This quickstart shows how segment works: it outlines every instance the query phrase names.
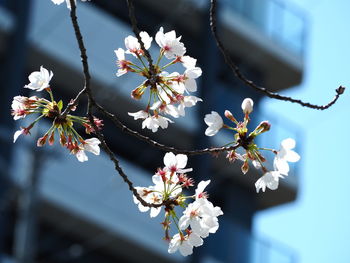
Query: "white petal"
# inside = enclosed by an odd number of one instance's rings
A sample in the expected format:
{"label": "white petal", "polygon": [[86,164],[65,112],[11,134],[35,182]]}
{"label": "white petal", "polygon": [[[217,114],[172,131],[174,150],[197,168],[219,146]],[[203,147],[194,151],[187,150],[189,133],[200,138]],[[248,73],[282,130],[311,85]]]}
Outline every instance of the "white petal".
{"label": "white petal", "polygon": [[300,158],[299,154],[298,154],[295,152],[291,150],[289,152],[288,150],[286,157],[285,157],[288,162],[296,162],[300,160]]}
{"label": "white petal", "polygon": [[188,241],[191,245],[197,247],[203,245],[203,239],[198,235],[194,233],[191,233],[189,236]]}
{"label": "white petal", "polygon": [[132,113],[128,112],[128,115],[134,117],[134,120],[141,119],[146,119],[149,115],[148,113],[142,110],[134,113]]}
{"label": "white petal", "polygon": [[177,154],[176,156],[177,168],[180,168],[181,169],[186,167],[188,159],[187,155],[183,154]]}
{"label": "white petal", "polygon": [[179,250],[182,255],[185,256],[191,255],[193,252],[193,246],[192,246],[186,241],[182,241],[184,242],[180,245]]}
{"label": "white petal", "polygon": [[95,138],[91,138],[84,141],[87,143],[83,145],[84,149],[85,150],[90,152],[96,155],[99,155],[100,153],[100,149],[99,144],[101,143],[99,139]]}
{"label": "white petal", "polygon": [[125,60],[125,51],[121,48],[116,49],[118,50],[114,50],[115,53],[119,61],[124,60]]}
{"label": "white petal", "polygon": [[185,82],[185,87],[188,92],[196,92],[197,90],[197,85],[195,80],[190,78],[191,79],[187,79]]}
{"label": "white petal", "polygon": [[179,220],[178,224],[181,230],[182,230],[186,229],[189,225],[190,221],[190,218],[188,216],[184,215],[179,219]]}
{"label": "white petal", "polygon": [[15,143],[18,138],[22,133],[22,129],[17,131],[14,133],[13,143]]}
{"label": "white petal", "polygon": [[83,162],[88,161],[88,158],[84,151],[85,150],[79,150],[76,154],[76,156],[78,160],[78,161]]}
{"label": "white petal", "polygon": [[160,213],[161,209],[161,207],[156,208],[152,207],[150,212],[150,216],[151,218],[155,217]]}
{"label": "white petal", "polygon": [[163,159],[164,165],[167,167],[176,166],[177,162],[177,160],[175,154],[171,152],[167,152],[169,153],[166,153]]}
{"label": "white petal", "polygon": [[285,159],[276,158],[274,160],[274,168],[282,174],[284,175],[288,175],[289,170],[289,166],[287,162],[287,161],[283,160]]}
{"label": "white petal", "polygon": [[281,143],[281,147],[282,147],[289,150],[290,149],[291,149],[295,148],[295,144],[296,144],[294,139],[290,138],[286,138],[288,139],[284,139]]}
{"label": "white petal", "polygon": [[188,78],[193,79],[197,78],[202,75],[202,71],[201,68],[197,67],[194,68],[185,70],[185,74]]}

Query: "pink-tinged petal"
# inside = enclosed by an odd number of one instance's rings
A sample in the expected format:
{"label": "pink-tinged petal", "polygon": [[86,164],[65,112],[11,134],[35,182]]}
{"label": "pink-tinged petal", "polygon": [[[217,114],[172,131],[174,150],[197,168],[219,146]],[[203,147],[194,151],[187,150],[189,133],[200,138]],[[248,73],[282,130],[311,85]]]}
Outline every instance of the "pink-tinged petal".
{"label": "pink-tinged petal", "polygon": [[210,184],[211,180],[206,180],[208,181],[201,181],[198,185],[196,190],[195,191],[196,199],[201,197],[198,197],[202,194],[200,193],[203,193],[206,187]]}

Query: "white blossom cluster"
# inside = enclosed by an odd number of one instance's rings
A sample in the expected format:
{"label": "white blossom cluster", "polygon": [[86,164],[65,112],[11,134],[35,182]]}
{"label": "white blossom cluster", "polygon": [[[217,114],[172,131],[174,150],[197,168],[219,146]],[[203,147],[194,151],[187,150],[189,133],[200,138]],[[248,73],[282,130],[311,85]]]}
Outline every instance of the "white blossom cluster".
{"label": "white blossom cluster", "polygon": [[[166,116],[177,118],[181,116],[185,116],[185,108],[194,106],[203,99],[188,94],[192,92],[196,92],[197,88],[196,79],[201,76],[202,70],[196,66],[196,59],[186,55],[186,49],[184,45],[181,41],[181,37],[177,37],[174,30],[169,32],[164,33],[162,26],[156,34],[155,40],[160,48],[159,55],[156,63],[152,66],[153,72],[146,66],[147,62],[145,55],[137,38],[133,36],[129,36],[125,38],[125,50],[121,48],[114,50],[118,60],[117,63],[119,67],[117,74],[118,77],[129,72],[137,73],[147,79],[131,92],[131,97],[135,99],[140,99],[147,90],[149,91],[149,96],[146,108],[137,112],[127,113],[135,119],[142,119],[142,129],[146,128],[151,130],[156,133],[159,127],[163,129],[168,128],[168,123],[174,122]],[[147,32],[141,31],[140,37],[146,50],[150,49],[153,39]],[[184,67],[184,72],[180,74],[177,72],[168,73],[165,69],[177,63],[181,63]],[[137,58],[141,64],[137,65],[126,59],[125,54],[130,54]],[[159,64],[164,57],[171,61],[163,66]]]}
{"label": "white blossom cluster", "polygon": [[[100,150],[99,146],[100,142],[97,138],[92,138],[84,140],[73,127],[73,123],[76,122],[85,127],[85,131],[89,134],[95,131],[88,119],[84,117],[80,117],[69,114],[65,117],[61,119],[61,112],[63,105],[62,101],[56,102],[54,99],[50,86],[50,82],[53,76],[52,72],[41,66],[39,71],[35,71],[30,74],[28,78],[30,83],[23,87],[39,92],[45,90],[50,96],[50,100],[43,98],[39,98],[36,96],[27,97],[23,96],[15,96],[11,104],[12,110],[11,114],[13,115],[14,120],[24,118],[28,115],[33,114],[40,114],[28,127],[22,127],[14,133],[13,143],[14,141],[14,144],[20,135],[26,135],[30,134],[30,131],[39,120],[46,117],[52,121],[52,125],[49,129],[37,142],[37,146],[40,147],[46,144],[53,145],[55,138],[55,131],[59,134],[60,144],[68,149],[71,153],[75,155],[80,162],[88,161],[88,158],[85,152],[86,151],[90,152],[96,155],[100,155]],[[102,121],[96,118],[94,120],[94,124],[100,129],[103,125]]]}
{"label": "white blossom cluster", "polygon": [[[253,110],[253,99],[247,98],[243,100],[241,107],[244,114],[244,122],[238,122],[234,117],[230,111],[226,110],[224,116],[237,125],[236,127],[232,127],[225,125],[223,119],[217,112],[213,111],[205,116],[204,120],[208,127],[204,133],[208,136],[213,136],[222,128],[227,128],[237,132],[235,135],[235,140],[227,145],[232,145],[238,142],[243,143],[246,153],[242,155],[234,150],[227,152],[227,159],[231,162],[237,160],[244,161],[241,169],[244,175],[249,171],[249,159],[256,169],[261,169],[264,173],[262,177],[258,179],[255,185],[257,193],[261,188],[263,192],[268,188],[275,191],[278,187],[279,179],[288,176],[289,168],[288,162],[295,162],[299,161],[300,157],[296,152],[292,150],[295,146],[295,140],[290,138],[286,139],[281,142],[281,146],[280,151],[270,150],[276,154],[273,163],[274,170],[270,171],[262,164],[267,161],[260,152],[260,150],[254,142],[255,137],[269,130],[271,125],[266,121],[261,122],[255,129],[254,131],[248,134],[247,126],[250,120],[249,115]],[[271,149],[262,149],[266,151]]]}
{"label": "white blossom cluster", "polygon": [[[215,233],[219,227],[218,218],[223,213],[220,207],[215,207],[207,198],[208,196],[204,190],[210,182],[210,180],[200,182],[197,187],[193,196],[185,196],[182,192],[183,189],[193,186],[193,180],[187,177],[186,173],[192,171],[192,168],[185,168],[187,164],[187,156],[183,154],[176,155],[168,151],[164,157],[164,168],[158,170],[156,174],[151,177],[154,185],[147,187],[136,187],[138,193],[142,199],[151,204],[160,204],[164,205],[165,215],[165,219],[162,223],[165,231],[165,239],[170,241],[168,251],[170,253],[175,253],[178,249],[183,256],[191,255],[193,251],[193,247],[197,247],[203,245],[203,238],[205,238],[211,233]],[[161,206],[150,208],[142,205],[138,199],[134,195],[134,201],[142,213],[150,210],[150,216],[155,217],[161,212]],[[169,233],[171,221],[178,226],[177,232],[171,239]],[[175,210],[176,206],[186,207],[182,216],[178,219]],[[194,202],[188,204],[184,201],[188,199],[194,199]]]}

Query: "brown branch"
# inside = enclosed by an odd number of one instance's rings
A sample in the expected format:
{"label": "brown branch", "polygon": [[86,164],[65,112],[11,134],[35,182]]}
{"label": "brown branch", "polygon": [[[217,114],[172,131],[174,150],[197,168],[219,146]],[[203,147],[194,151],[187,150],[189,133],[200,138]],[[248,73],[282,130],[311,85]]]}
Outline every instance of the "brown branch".
{"label": "brown branch", "polygon": [[305,102],[299,99],[295,99],[291,97],[281,95],[277,93],[274,93],[268,90],[264,87],[259,86],[252,81],[246,78],[240,70],[238,66],[234,63],[219,37],[217,31],[216,14],[216,10],[217,0],[211,0],[210,13],[210,24],[211,30],[217,45],[223,56],[226,63],[231,69],[235,76],[240,80],[246,85],[262,93],[271,98],[284,101],[288,101],[294,103],[300,104],[302,106],[314,109],[320,110],[324,110],[332,106],[345,91],[345,87],[341,86],[335,90],[336,94],[334,98],[327,104],[323,105],[319,105],[308,103],[310,102]]}
{"label": "brown branch", "polygon": [[114,163],[115,167],[119,174],[128,185],[129,186],[129,190],[133,192],[134,196],[139,200],[142,205],[149,207],[159,207],[165,204],[162,203],[160,204],[152,204],[145,201],[137,192],[132,183],[124,172],[120,165],[118,160],[105,141],[103,134],[99,131],[94,122],[92,113],[92,109],[95,104],[95,102],[91,92],[90,83],[91,76],[90,76],[88,64],[88,58],[86,54],[86,50],[83,39],[78,22],[76,14],[76,5],[74,0],[70,0],[71,8],[70,15],[75,34],[76,39],[78,43],[79,48],[81,55],[81,59],[83,67],[85,85],[83,89],[79,93],[75,99],[76,101],[80,98],[83,93],[86,93],[89,102],[88,105],[88,115],[90,122],[93,127],[98,138],[101,142],[102,147],[109,157]]}
{"label": "brown branch", "polygon": [[143,135],[136,131],[131,129],[125,125],[113,114],[109,112],[101,106],[96,103],[95,105],[98,110],[112,121],[115,126],[119,128],[124,132],[137,138],[142,141],[144,141],[151,145],[164,151],[169,151],[180,154],[178,153],[189,155],[198,155],[211,153],[210,154],[218,153],[226,151],[234,150],[241,146],[240,144],[236,144],[232,146],[228,147],[214,147],[197,150],[186,150],[178,149],[174,147],[165,145],[158,142],[152,139],[147,136]]}

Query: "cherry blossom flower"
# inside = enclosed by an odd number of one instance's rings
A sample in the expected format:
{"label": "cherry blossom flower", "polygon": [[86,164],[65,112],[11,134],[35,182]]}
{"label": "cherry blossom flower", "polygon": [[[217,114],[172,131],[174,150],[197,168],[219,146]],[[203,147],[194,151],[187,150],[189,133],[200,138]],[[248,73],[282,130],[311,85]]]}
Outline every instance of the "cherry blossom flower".
{"label": "cherry blossom flower", "polygon": [[170,115],[175,118],[177,118],[180,116],[178,108],[171,104],[167,104],[166,102],[158,101],[157,101],[149,108],[152,110],[158,110],[163,113]]}
{"label": "cherry blossom flower", "polygon": [[126,60],[125,59],[125,51],[121,48],[118,49],[114,51],[117,57],[118,61],[119,68],[117,74],[116,74],[118,77],[125,74],[129,71],[130,71],[130,67],[129,66],[130,62]]}
{"label": "cherry blossom flower", "polygon": [[257,193],[259,193],[259,191],[261,188],[264,193],[266,188],[266,187],[272,190],[276,190],[278,188],[279,182],[279,178],[283,178],[279,171],[272,171],[265,173],[263,176],[256,181],[255,185]]}
{"label": "cherry blossom flower", "polygon": [[[135,57],[138,55],[143,55],[143,50],[142,52],[141,46],[136,37],[129,35],[131,36],[126,37],[124,42],[127,49],[126,53],[134,55]],[[149,36],[147,32],[143,31],[141,32],[140,33],[141,41],[142,41],[146,50],[150,48],[153,38]]]}
{"label": "cherry blossom flower", "polygon": [[[116,76],[120,76],[128,72],[134,72],[146,78],[141,84],[131,91],[131,96],[133,99],[140,100],[145,92],[149,91],[150,95],[145,110],[128,114],[136,119],[143,119],[142,128],[146,128],[152,130],[152,132],[157,132],[159,127],[165,130],[172,121],[165,116],[169,115],[176,119],[181,116],[185,116],[185,108],[194,106],[197,102],[202,100],[194,96],[183,96],[184,92],[188,93],[197,91],[196,79],[202,74],[202,70],[196,66],[196,59],[189,56],[184,56],[186,50],[183,43],[180,42],[181,37],[176,37],[175,31],[164,33],[163,28],[160,28],[155,37],[157,43],[161,47],[158,58],[152,68],[146,66],[141,56],[144,55],[137,38],[133,36],[129,36],[125,38],[125,44],[127,52],[120,48],[115,51],[118,60],[119,68]],[[186,68],[183,74],[176,72],[169,74],[165,69],[170,66],[180,62]],[[153,39],[144,31],[139,34],[146,49],[150,48]],[[141,65],[134,64],[133,62],[126,60],[125,53],[134,55],[139,61]],[[160,65],[164,57],[173,60],[163,66]]]}
{"label": "cherry blossom flower", "polygon": [[129,111],[128,115],[133,116],[135,120],[140,119],[144,119],[144,121],[142,123],[142,129],[147,128],[151,130],[153,131],[151,132],[157,132],[157,131],[160,126],[163,130],[164,129],[168,127],[168,122],[173,123],[173,121],[167,118],[160,115],[151,115],[145,111],[142,110],[134,113],[130,113]]}
{"label": "cherry blossom flower", "polygon": [[174,30],[166,33],[165,34],[162,26],[159,31],[157,33],[155,39],[157,43],[162,49],[166,58],[171,59],[176,57],[177,56],[182,56],[185,54],[186,50],[183,43],[181,42],[180,41],[181,37],[176,38],[176,34]]}
{"label": "cherry blossom flower", "polygon": [[202,70],[198,67],[193,67],[195,68],[190,68],[185,71],[183,75],[179,75],[173,78],[173,88],[182,95],[184,91],[189,92],[193,92],[197,91],[197,85],[195,79],[201,76],[202,74]]}
{"label": "cherry blossom flower", "polygon": [[[180,184],[178,176],[172,171],[164,169],[159,169],[157,173],[152,176],[152,182],[155,184],[146,188],[144,187],[136,187],[138,193],[142,199],[149,203],[156,204],[160,204],[164,199],[169,198],[175,198],[182,192],[182,188]],[[161,212],[161,207],[151,207],[151,208],[143,206],[139,200],[134,196],[134,203],[138,205],[139,210],[142,212],[146,212],[150,210],[150,217],[155,217]]]}
{"label": "cherry blossom flower", "polygon": [[207,194],[203,191],[210,182],[210,180],[206,181],[201,181],[198,186],[195,192],[195,201],[189,204],[183,213],[184,214],[179,220],[179,226],[181,230],[185,230],[190,226],[192,232],[202,237],[207,237],[211,233],[215,233],[219,226],[217,217],[223,214],[223,213],[220,207],[214,207],[212,203],[207,200]]}
{"label": "cherry blossom flower", "polygon": [[275,157],[274,161],[274,165],[275,169],[279,171],[282,175],[286,175],[287,176],[289,171],[289,167],[288,162],[295,162],[299,161],[300,157],[296,152],[292,150],[295,146],[295,140],[294,140],[290,138],[283,140],[281,143],[281,148],[280,150]]}
{"label": "cherry blossom flower", "polygon": [[188,158],[187,155],[183,154],[179,154],[175,155],[175,154],[171,152],[167,152],[169,153],[166,153],[163,159],[164,165],[165,165],[165,169],[168,171],[180,173],[184,173],[192,171],[192,168],[183,169],[186,167]]}
{"label": "cherry blossom flower", "polygon": [[[162,193],[157,192],[154,186],[150,186],[149,188],[143,187],[135,187],[135,188],[140,196],[147,202],[155,204],[159,204],[163,201],[163,197]],[[139,200],[134,196],[133,197],[134,203],[139,206],[138,207],[141,213],[142,212],[146,212],[150,210],[150,216],[151,218],[155,217],[160,213],[161,209],[161,207],[156,207],[158,208],[153,207],[143,206]],[[163,187],[163,193],[164,191],[164,185]]]}
{"label": "cherry blossom flower", "polygon": [[244,113],[246,114],[250,114],[253,110],[253,104],[254,106],[253,100],[249,98],[245,98],[242,103],[241,107]]}
{"label": "cherry blossom flower", "polygon": [[20,119],[21,118],[25,118],[28,112],[25,103],[26,99],[28,99],[27,97],[19,96],[15,96],[13,100],[11,106],[12,110],[11,114],[13,115],[13,119],[16,120]]}
{"label": "cherry blossom flower", "polygon": [[223,120],[219,114],[217,112],[213,111],[209,114],[206,114],[204,119],[205,123],[209,126],[206,130],[205,133],[206,136],[214,136],[223,126]]}
{"label": "cherry blossom flower", "polygon": [[203,241],[201,237],[194,233],[191,233],[185,236],[182,234],[177,233],[179,234],[175,234],[170,242],[168,250],[168,253],[174,253],[178,250],[180,251],[181,255],[186,256],[191,255],[193,252],[193,247],[197,247],[202,245]]}
{"label": "cherry blossom flower", "polygon": [[41,91],[49,87],[49,85],[50,81],[53,76],[53,74],[51,70],[49,73],[49,71],[42,66],[41,66],[39,71],[32,72],[28,77],[30,82],[28,85],[25,85],[25,88],[32,89],[32,90]]}
{"label": "cherry blossom flower", "polygon": [[178,110],[178,114],[181,116],[185,116],[185,108],[187,107],[191,107],[195,106],[197,102],[201,102],[203,101],[202,99],[195,96],[182,96],[180,100],[179,98],[180,103],[177,108]]}
{"label": "cherry blossom flower", "polygon": [[86,140],[81,144],[79,145],[71,152],[74,154],[75,154],[78,160],[78,161],[83,162],[88,161],[88,158],[85,152],[86,151],[90,152],[96,155],[99,155],[100,153],[100,149],[99,144],[101,143],[99,139],[95,138],[91,138]]}
{"label": "cherry blossom flower", "polygon": [[[68,9],[72,9],[71,8],[70,0],[51,0],[54,4],[59,5],[65,1],[66,1],[67,7]],[[89,0],[82,0],[81,1],[85,2],[87,1],[91,1]],[[76,0],[75,0],[75,4],[76,2]]]}
{"label": "cherry blossom flower", "polygon": [[173,123],[173,121],[167,118],[160,115],[157,116],[155,115],[151,116],[150,116],[143,121],[142,124],[142,129],[147,128],[151,130],[153,131],[151,132],[157,132],[158,128],[161,127],[162,129],[166,129],[168,126],[168,122]]}

